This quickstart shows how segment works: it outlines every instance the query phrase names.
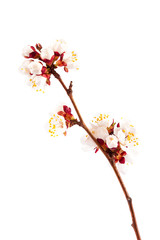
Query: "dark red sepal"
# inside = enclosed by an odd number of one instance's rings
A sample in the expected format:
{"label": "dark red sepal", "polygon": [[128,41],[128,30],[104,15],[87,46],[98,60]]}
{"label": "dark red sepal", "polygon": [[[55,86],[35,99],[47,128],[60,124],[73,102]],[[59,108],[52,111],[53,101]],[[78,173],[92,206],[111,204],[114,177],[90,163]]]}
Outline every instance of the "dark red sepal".
{"label": "dark red sepal", "polygon": [[59,52],[54,51],[54,55],[58,57],[60,56]]}
{"label": "dark red sepal", "polygon": [[64,71],[67,72],[69,71],[67,67],[65,65],[64,67]]}
{"label": "dark red sepal", "polygon": [[122,164],[126,163],[125,162],[125,158],[123,157],[118,161]]}
{"label": "dark red sepal", "polygon": [[97,140],[100,145],[103,149],[105,152],[107,149],[107,148],[106,144],[103,139],[99,138],[97,138]]}
{"label": "dark red sepal", "polygon": [[49,66],[51,66],[54,60],[55,56],[53,55],[50,60],[48,59],[42,59],[43,63],[44,62]]}
{"label": "dark red sepal", "polygon": [[99,149],[100,148],[96,147],[94,148],[95,152],[96,153],[97,153]]}
{"label": "dark red sepal", "polygon": [[60,61],[63,61],[64,54],[63,52],[60,56]]}
{"label": "dark red sepal", "polygon": [[51,84],[50,79],[46,79],[46,84],[50,85]]}
{"label": "dark red sepal", "polygon": [[63,105],[63,109],[65,113],[71,114],[71,108],[70,108],[65,105]]}
{"label": "dark red sepal", "polygon": [[61,111],[60,110],[57,114],[64,117],[66,114],[65,112]]}
{"label": "dark red sepal", "polygon": [[97,138],[98,143],[102,146],[104,144],[104,140],[100,138]]}

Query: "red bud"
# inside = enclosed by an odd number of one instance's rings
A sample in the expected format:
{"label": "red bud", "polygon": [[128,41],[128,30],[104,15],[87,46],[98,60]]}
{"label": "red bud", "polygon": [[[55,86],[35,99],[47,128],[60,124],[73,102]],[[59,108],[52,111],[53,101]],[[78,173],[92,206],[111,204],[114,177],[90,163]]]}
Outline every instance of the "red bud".
{"label": "red bud", "polygon": [[122,164],[126,163],[125,162],[125,158],[123,157],[118,161]]}

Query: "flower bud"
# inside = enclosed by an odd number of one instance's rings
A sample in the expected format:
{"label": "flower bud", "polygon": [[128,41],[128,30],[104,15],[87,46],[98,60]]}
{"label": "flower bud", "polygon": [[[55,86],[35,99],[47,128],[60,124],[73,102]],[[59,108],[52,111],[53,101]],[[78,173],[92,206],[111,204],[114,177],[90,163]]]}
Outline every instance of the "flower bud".
{"label": "flower bud", "polygon": [[34,58],[34,59],[39,57],[39,54],[33,46],[29,46],[29,45],[25,47],[24,46],[22,53],[22,55],[26,58]]}

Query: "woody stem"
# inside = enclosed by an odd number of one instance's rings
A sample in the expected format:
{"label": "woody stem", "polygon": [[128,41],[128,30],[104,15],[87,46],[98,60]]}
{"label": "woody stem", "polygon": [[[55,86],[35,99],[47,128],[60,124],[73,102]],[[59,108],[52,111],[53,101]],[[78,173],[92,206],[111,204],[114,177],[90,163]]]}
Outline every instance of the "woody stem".
{"label": "woody stem", "polygon": [[114,161],[107,152],[106,153],[97,140],[90,131],[84,122],[82,117],[78,109],[73,97],[72,92],[72,82],[70,82],[70,84],[69,88],[67,88],[60,76],[55,70],[52,70],[53,75],[56,77],[66,92],[71,101],[80,121],[78,125],[82,127],[88,134],[91,138],[96,144],[97,146],[102,152],[108,160],[110,164],[113,169],[118,180],[122,189],[128,204],[132,220],[132,224],[131,225],[133,228],[134,229],[137,240],[141,240],[140,234],[139,232],[135,214],[132,202],[132,199],[128,193],[126,188],[120,175]]}

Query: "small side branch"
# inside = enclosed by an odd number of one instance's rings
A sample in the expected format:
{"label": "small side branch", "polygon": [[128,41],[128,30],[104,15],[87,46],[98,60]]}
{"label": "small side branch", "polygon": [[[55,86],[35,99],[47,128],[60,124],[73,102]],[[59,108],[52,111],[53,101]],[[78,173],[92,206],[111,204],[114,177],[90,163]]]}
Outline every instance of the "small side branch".
{"label": "small side branch", "polygon": [[129,197],[128,199],[128,203],[132,218],[132,222],[131,226],[132,226],[135,232],[137,239],[141,240],[140,233],[139,232],[137,223],[134,210],[132,202],[132,198]]}
{"label": "small side branch", "polygon": [[82,126],[81,122],[76,119],[71,120],[73,119],[70,120],[71,126],[77,125],[81,127],[82,127]]}
{"label": "small side branch", "polygon": [[73,90],[72,92],[73,82],[71,80],[68,90],[67,88],[67,93],[68,95],[72,95]]}

